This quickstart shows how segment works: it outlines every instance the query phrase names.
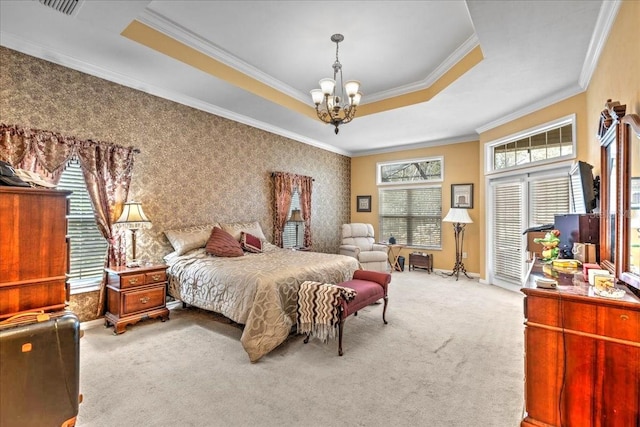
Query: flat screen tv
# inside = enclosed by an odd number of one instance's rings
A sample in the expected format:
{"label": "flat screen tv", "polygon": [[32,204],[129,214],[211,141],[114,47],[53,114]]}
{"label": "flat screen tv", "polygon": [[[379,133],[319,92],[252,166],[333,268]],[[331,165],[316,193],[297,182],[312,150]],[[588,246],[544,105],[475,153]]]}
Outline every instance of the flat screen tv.
{"label": "flat screen tv", "polygon": [[572,213],[592,213],[596,206],[596,196],[594,186],[594,179],[592,171],[593,166],[583,161],[578,161],[571,169],[569,174],[570,178],[570,200]]}

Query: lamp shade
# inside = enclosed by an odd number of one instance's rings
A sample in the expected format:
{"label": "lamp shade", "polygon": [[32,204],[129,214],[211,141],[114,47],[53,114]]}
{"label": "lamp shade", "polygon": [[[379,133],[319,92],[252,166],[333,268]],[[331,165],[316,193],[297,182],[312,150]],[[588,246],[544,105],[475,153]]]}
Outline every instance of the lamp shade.
{"label": "lamp shade", "polygon": [[151,228],[151,223],[144,213],[140,202],[128,202],[124,204],[123,211],[119,219],[114,223],[118,226],[122,228],[132,229]]}
{"label": "lamp shade", "polygon": [[301,213],[299,209],[293,209],[290,217],[288,221],[291,222],[304,222],[303,218],[301,217]]}
{"label": "lamp shade", "polygon": [[446,222],[461,223],[471,223],[473,222],[468,213],[467,209],[459,208],[450,208],[450,210],[442,221]]}

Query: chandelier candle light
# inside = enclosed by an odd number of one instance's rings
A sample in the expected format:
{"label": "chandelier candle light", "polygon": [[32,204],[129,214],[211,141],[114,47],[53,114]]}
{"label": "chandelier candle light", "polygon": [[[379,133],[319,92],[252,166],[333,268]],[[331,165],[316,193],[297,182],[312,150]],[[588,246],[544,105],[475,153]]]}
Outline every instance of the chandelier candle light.
{"label": "chandelier candle light", "polygon": [[[328,124],[334,125],[336,135],[339,131],[338,125],[348,123],[355,117],[356,109],[360,102],[362,94],[359,90],[360,82],[355,80],[350,80],[343,84],[342,66],[338,58],[339,43],[344,40],[343,34],[335,34],[331,36],[331,41],[336,43],[336,58],[333,66],[333,79],[329,78],[324,78],[319,81],[320,89],[315,89],[311,90],[312,99],[315,105],[318,118]],[[341,96],[337,96],[336,91],[337,76],[339,75]],[[346,101],[344,95],[346,91],[347,96]]]}
{"label": "chandelier candle light", "polygon": [[142,228],[146,229],[151,228],[151,223],[144,213],[140,202],[132,202],[134,201],[124,203],[123,211],[119,219],[113,225],[117,227],[131,230],[132,234],[132,260],[126,264],[129,267],[139,267],[140,263],[136,257],[136,234],[137,230]]}
{"label": "chandelier candle light", "polygon": [[453,224],[456,244],[456,261],[452,273],[448,275],[451,276],[456,275],[456,282],[458,278],[460,271],[468,278],[470,278],[467,273],[464,265],[462,261],[462,252],[465,224],[473,222],[468,214],[467,209],[459,208],[450,208],[450,210],[442,221],[445,222],[452,222]]}

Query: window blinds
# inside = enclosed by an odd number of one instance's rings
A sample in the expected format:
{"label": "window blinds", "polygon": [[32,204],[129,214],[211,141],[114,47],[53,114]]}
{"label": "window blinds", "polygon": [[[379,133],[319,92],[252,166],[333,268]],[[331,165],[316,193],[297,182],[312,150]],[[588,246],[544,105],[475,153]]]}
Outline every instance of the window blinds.
{"label": "window blinds", "polygon": [[59,189],[72,191],[70,198],[70,212],[67,218],[67,236],[70,241],[70,267],[69,282],[72,289],[81,287],[85,285],[93,285],[100,282],[102,278],[105,258],[107,249],[107,243],[97,228],[93,209],[79,163],[76,159],[72,159],[63,174],[57,187]]}
{"label": "window blinds", "polygon": [[524,185],[522,181],[502,183],[494,183],[493,190],[493,251],[492,255],[493,261],[493,272],[496,277],[513,282],[521,282],[523,272],[522,233],[525,228],[523,210],[523,199]]}
{"label": "window blinds", "polygon": [[380,203],[380,224],[381,236],[377,236],[378,241],[388,240],[390,236],[394,236],[397,242],[411,246],[434,248],[441,248],[442,194],[441,186],[429,186],[429,187],[395,189],[381,189],[379,193]]}

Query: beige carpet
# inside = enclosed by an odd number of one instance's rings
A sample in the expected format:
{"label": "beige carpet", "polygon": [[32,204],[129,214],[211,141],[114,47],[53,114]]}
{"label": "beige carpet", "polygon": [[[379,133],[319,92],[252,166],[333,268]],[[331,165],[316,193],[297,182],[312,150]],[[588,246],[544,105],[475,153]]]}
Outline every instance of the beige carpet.
{"label": "beige carpet", "polygon": [[419,426],[479,426],[516,427],[523,413],[523,326],[522,295],[464,278],[458,281],[422,271],[393,273],[386,326],[381,321],[382,305],[374,305],[349,318],[345,326],[344,357],[337,356],[337,342],[322,343],[316,340],[304,345],[302,336],[292,336],[278,348],[255,364],[251,364],[239,341],[242,330],[218,316],[195,309],[173,309],[169,323],[150,319],[128,327],[126,334],[114,336],[111,329],[100,327],[87,330],[81,342],[81,391],[85,398],[81,406],[77,426]]}

